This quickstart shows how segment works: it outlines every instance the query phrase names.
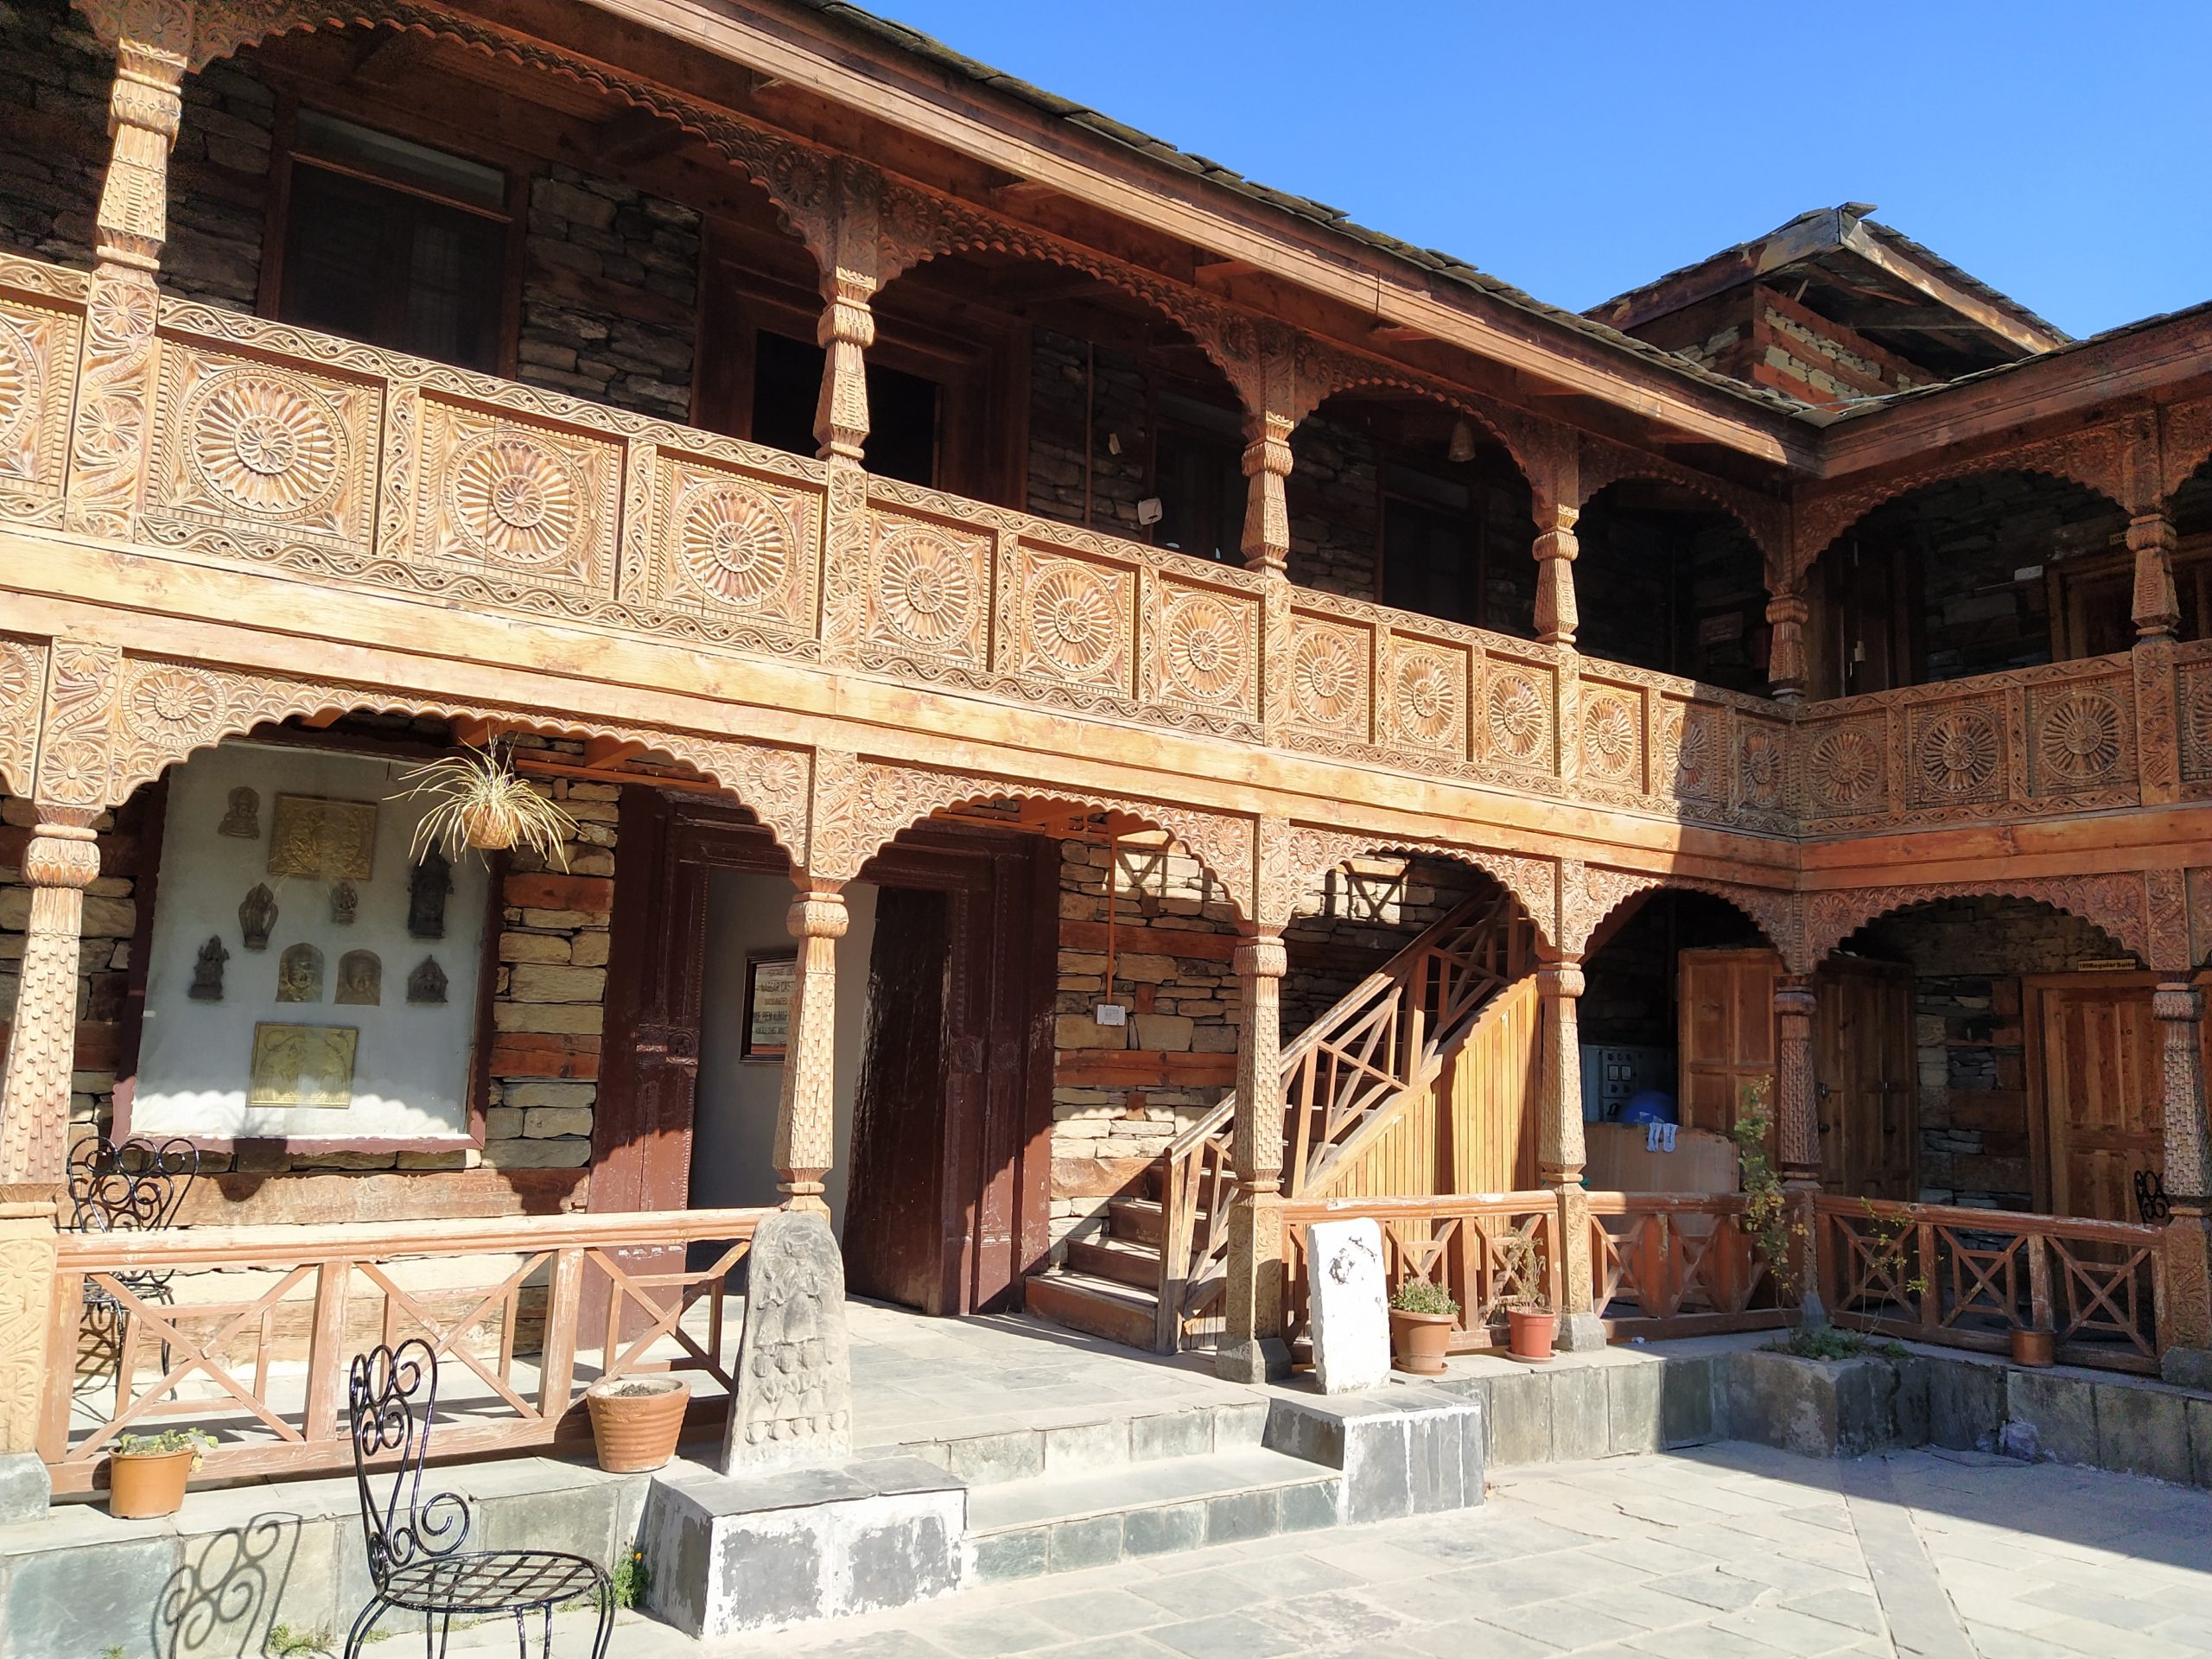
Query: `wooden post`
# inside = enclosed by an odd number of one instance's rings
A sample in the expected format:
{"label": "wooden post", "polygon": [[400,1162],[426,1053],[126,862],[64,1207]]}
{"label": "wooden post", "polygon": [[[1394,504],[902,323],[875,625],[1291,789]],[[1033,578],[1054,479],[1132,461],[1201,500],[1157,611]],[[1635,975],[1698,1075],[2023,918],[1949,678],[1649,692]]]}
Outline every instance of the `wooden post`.
{"label": "wooden post", "polygon": [[1575,531],[1580,508],[1560,500],[1537,506],[1538,531],[1531,548],[1538,564],[1538,583],[1534,621],[1540,641],[1573,646],[1579,621],[1572,567],[1580,551]]}
{"label": "wooden post", "polygon": [[2198,1388],[2212,1387],[2212,1128],[2208,1128],[2205,1086],[2201,1054],[2203,995],[2185,980],[2159,982],[2153,992],[2153,1011],[2162,1027],[2162,1082],[2164,1158],[2164,1179],[2171,1205],[2166,1238],[2165,1306],[2161,1320],[2161,1370],[2168,1381]]}
{"label": "wooden post", "polygon": [[1786,1208],[1789,1261],[1771,1265],[1796,1295],[1804,1323],[1825,1325],[1827,1317],[1821,1299],[1815,1200],[1819,1195],[1821,1154],[1811,1059],[1811,1026],[1816,1001],[1808,976],[1780,976],[1775,981],[1774,1004],[1777,1029],[1777,1069],[1774,1106]]}
{"label": "wooden post", "polygon": [[2175,527],[2163,512],[2155,510],[2133,516],[2126,531],[2126,542],[2134,559],[2132,616],[2139,639],[2167,638],[2176,633],[2180,618],[2171,566],[2177,537]]}
{"label": "wooden post", "polygon": [[1800,594],[1784,592],[1771,597],[1765,614],[1771,628],[1769,672],[1771,693],[1776,699],[1789,703],[1802,701],[1806,694],[1808,675],[1805,650],[1805,629],[1809,615],[1808,601]]}
{"label": "wooden post", "polygon": [[1217,1357],[1217,1373],[1234,1381],[1262,1382],[1287,1370],[1288,1354],[1282,1340],[1284,1294],[1281,1234],[1284,1112],[1280,1059],[1280,988],[1287,957],[1279,933],[1254,932],[1240,942],[1235,954],[1241,1009],[1232,1152],[1236,1191],[1230,1221],[1225,1327]]}
{"label": "wooden post", "polygon": [[788,914],[788,928],[799,944],[772,1156],[787,1209],[827,1212],[823,1179],[835,1160],[834,1084],[836,942],[846,934],[850,921],[842,892],[817,886],[797,898]]}
{"label": "wooden post", "polygon": [[35,1519],[43,1514],[51,1491],[41,1446],[59,1455],[58,1441],[66,1437],[80,1289],[76,1287],[65,1306],[57,1279],[57,1237],[54,1202],[42,1198],[0,1201],[0,1526]]}
{"label": "wooden post", "polygon": [[1540,1002],[1542,1063],[1538,1157],[1541,1181],[1556,1193],[1560,1281],[1554,1300],[1558,1321],[1558,1345],[1565,1351],[1594,1351],[1605,1346],[1605,1331],[1595,1306],[1589,1234],[1590,1211],[1581,1178],[1586,1158],[1577,1007],[1585,983],[1580,955],[1564,955],[1539,965],[1536,975]]}
{"label": "wooden post", "polygon": [[92,830],[72,820],[89,816],[80,810],[42,805],[21,870],[32,894],[16,1001],[0,1088],[0,1185],[39,1184],[57,1186],[66,1179],[71,1078],[74,1060],[84,891],[99,874],[99,855]]}

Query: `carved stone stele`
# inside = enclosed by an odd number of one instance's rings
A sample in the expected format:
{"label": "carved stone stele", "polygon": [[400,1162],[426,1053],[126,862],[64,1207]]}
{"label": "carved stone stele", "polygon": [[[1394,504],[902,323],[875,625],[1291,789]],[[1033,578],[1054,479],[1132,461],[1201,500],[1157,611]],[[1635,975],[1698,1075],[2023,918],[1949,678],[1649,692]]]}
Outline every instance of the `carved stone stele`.
{"label": "carved stone stele", "polygon": [[851,1381],[842,1260],[826,1215],[810,1211],[782,1211],[762,1219],[753,1240],[734,1395],[721,1458],[724,1473],[741,1474],[843,1458],[850,1450]]}

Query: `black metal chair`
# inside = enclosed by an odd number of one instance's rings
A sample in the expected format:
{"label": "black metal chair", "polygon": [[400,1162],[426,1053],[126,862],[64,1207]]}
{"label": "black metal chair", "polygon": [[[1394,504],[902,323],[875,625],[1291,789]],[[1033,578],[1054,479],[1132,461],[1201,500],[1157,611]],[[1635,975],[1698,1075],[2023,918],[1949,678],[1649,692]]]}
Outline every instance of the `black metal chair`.
{"label": "black metal chair", "polygon": [[[117,1143],[103,1136],[79,1143],[69,1157],[67,1175],[73,1230],[81,1233],[113,1233],[152,1230],[173,1225],[198,1175],[200,1154],[192,1142],[180,1136],[159,1142],[136,1137]],[[83,1302],[94,1336],[111,1345],[118,1389],[128,1393],[135,1367],[135,1332],[118,1294],[96,1281],[86,1280]],[[110,1274],[116,1284],[143,1304],[171,1303],[170,1271],[137,1268]],[[162,1370],[168,1370],[168,1345],[162,1348]]]}
{"label": "black metal chair", "polygon": [[2171,1200],[2164,1186],[2161,1173],[2155,1170],[2145,1169],[2135,1172],[2133,1179],[2133,1192],[2140,1221],[2145,1224],[2159,1224],[2170,1219],[2171,1212]]}
{"label": "black metal chair", "polygon": [[[527,1615],[540,1614],[542,1656],[550,1659],[552,1611],[590,1597],[597,1602],[598,1620],[593,1659],[604,1659],[612,1633],[614,1604],[612,1583],[601,1566],[583,1556],[543,1550],[464,1550],[471,1519],[467,1499],[454,1492],[423,1494],[424,1466],[435,1408],[438,1362],[429,1344],[417,1337],[354,1357],[350,1367],[348,1407],[361,1513],[374,1595],[354,1621],[345,1649],[346,1659],[356,1659],[384,1612],[396,1608],[423,1615],[425,1654],[442,1659],[455,1615],[474,1619],[508,1614],[515,1618],[518,1650],[527,1656]],[[389,1494],[380,1504],[371,1486],[371,1462],[386,1453],[397,1453]]]}

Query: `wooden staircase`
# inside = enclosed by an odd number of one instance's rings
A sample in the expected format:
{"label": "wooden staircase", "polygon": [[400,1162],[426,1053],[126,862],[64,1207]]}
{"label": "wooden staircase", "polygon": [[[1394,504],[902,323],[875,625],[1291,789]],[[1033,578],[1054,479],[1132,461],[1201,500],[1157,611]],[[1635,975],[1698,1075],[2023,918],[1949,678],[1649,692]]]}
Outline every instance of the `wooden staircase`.
{"label": "wooden staircase", "polygon": [[[1432,1085],[1446,1063],[1478,1037],[1503,991],[1533,968],[1533,932],[1503,892],[1466,901],[1377,969],[1281,1050],[1281,1104],[1285,1116],[1285,1186],[1289,1197],[1323,1197]],[[1228,1211],[1231,1195],[1230,1138],[1236,1103],[1233,1092],[1175,1140],[1133,1192],[1111,1200],[1103,1236],[1068,1241],[1064,1262],[1027,1278],[1025,1291],[1028,1310],[1071,1328],[1166,1353],[1203,1338],[1218,1326],[1226,1274]]]}

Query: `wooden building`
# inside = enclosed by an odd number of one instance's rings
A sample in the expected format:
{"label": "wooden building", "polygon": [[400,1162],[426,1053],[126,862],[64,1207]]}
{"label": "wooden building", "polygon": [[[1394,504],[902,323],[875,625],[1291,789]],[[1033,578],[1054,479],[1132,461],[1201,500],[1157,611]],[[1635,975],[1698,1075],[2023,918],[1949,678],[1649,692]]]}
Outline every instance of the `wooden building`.
{"label": "wooden building", "polygon": [[[942,1313],[1020,1306],[1140,1343],[1210,1342],[1245,1376],[1296,1329],[1301,1227],[1327,1206],[1387,1222],[1399,1271],[1448,1274],[1472,1346],[1505,1300],[1542,1288],[1575,1340],[1777,1320],[1787,1306],[1983,1346],[2040,1323],[2076,1358],[2190,1376],[2212,1362],[2201,969],[2212,942],[2212,314],[2199,308],[2078,342],[1848,204],[1576,316],[837,5],[800,0],[22,0],[0,72],[0,970],[11,1008],[0,1119],[0,1441],[79,1484],[132,1406],[71,1426],[82,1292],[118,1268],[55,1208],[73,1144],[98,1134],[191,1141],[205,1171],[181,1217],[199,1266],[259,1272],[260,1300],[173,1334],[280,1427],[226,1467],[308,1464],[330,1452],[349,1284],[393,1253],[499,1255],[488,1306],[543,1319],[547,1391],[509,1438],[552,1434],[578,1338],[603,1319],[607,1365],[650,1300],[701,1295],[763,1205],[830,1207],[855,1291]],[[561,854],[423,858],[405,771],[486,744],[572,818]],[[1764,1096],[1788,1224],[1763,1231],[1728,1131]],[[254,1332],[315,1366],[295,1418],[228,1357]],[[378,1281],[385,1325],[467,1285],[458,1268]],[[1679,1100],[1675,1141],[1616,1119],[1645,1090]]]}

